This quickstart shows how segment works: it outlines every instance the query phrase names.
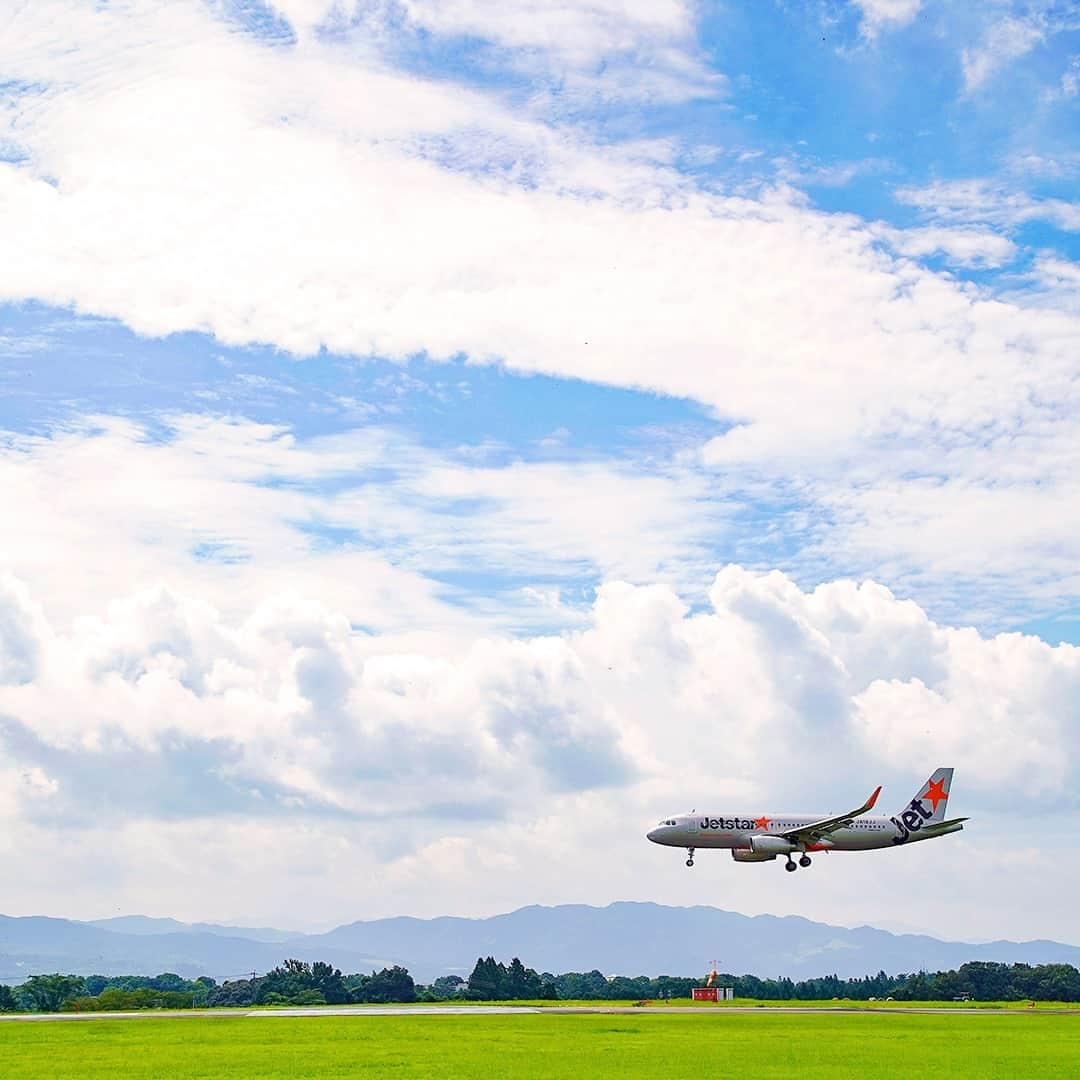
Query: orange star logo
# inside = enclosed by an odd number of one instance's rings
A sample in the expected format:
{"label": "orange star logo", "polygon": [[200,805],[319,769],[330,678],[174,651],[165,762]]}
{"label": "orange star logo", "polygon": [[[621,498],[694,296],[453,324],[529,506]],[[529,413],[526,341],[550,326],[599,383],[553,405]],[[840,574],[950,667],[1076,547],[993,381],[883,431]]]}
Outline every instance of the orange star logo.
{"label": "orange star logo", "polygon": [[947,793],[944,789],[944,779],[929,782],[927,791],[920,798],[931,802],[933,806],[933,812],[937,812],[938,803],[947,799]]}
{"label": "orange star logo", "polygon": [[754,821],[754,826],[765,830],[769,827],[770,823],[769,819],[763,816]]}

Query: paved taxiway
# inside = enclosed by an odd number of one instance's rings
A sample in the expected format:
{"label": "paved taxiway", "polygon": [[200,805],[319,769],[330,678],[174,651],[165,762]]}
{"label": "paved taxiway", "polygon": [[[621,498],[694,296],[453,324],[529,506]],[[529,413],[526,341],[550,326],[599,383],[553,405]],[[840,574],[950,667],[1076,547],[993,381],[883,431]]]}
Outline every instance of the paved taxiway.
{"label": "paved taxiway", "polygon": [[553,1006],[543,1007],[504,1005],[436,1006],[384,1005],[386,1006],[277,1008],[253,1010],[241,1009],[186,1010],[182,1011],[149,1010],[84,1013],[18,1014],[0,1015],[0,1022],[86,1021],[94,1020],[169,1018],[183,1019],[205,1017],[289,1018],[403,1016],[473,1016],[543,1014],[578,1015],[658,1014],[675,1013],[714,1016],[729,1014],[861,1014],[880,1015],[903,1014],[939,1015],[1071,1015],[1080,1018],[1080,1009],[981,1008],[947,1008],[890,1006],[886,1008],[856,1007],[851,1005],[805,1006],[725,1006],[716,1008],[660,1005],[646,1007],[628,1006]]}

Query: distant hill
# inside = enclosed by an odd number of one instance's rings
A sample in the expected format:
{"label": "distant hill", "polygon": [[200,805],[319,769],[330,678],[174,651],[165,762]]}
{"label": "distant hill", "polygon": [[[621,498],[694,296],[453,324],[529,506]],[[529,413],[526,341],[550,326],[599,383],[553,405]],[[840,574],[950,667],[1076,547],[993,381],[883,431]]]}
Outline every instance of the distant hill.
{"label": "distant hill", "polygon": [[1045,941],[974,944],[948,942],[921,935],[899,935],[867,926],[848,930],[799,917],[747,916],[710,907],[669,907],[648,903],[618,902],[603,908],[580,905],[523,908],[508,914],[482,919],[441,918],[428,920],[397,918],[352,923],[306,941],[323,943],[327,951],[339,948],[413,959],[418,970],[467,974],[478,955],[517,956],[538,970],[554,972],[597,969],[607,974],[693,974],[704,969],[709,957],[719,957],[722,968],[733,973],[804,978],[833,973],[846,978],[885,970],[890,973],[953,968],[968,960],[1041,963],[1065,962],[1080,966],[1080,947]]}
{"label": "distant hill", "polygon": [[[219,980],[239,978],[252,971],[263,972],[291,956],[306,960],[324,959],[319,945],[308,948],[304,938],[283,945],[214,933],[192,931],[168,933],[125,933],[71,920],[40,917],[14,918],[0,915],[0,983],[19,983],[31,974],[57,971],[80,974],[156,974],[169,971],[190,978],[205,974]],[[336,964],[351,971],[366,971],[385,965],[381,958],[362,955],[344,948],[333,957]]]}
{"label": "distant hill", "polygon": [[288,957],[326,960],[348,972],[366,971],[401,962],[421,981],[452,973],[467,975],[479,954],[508,959],[515,955],[539,971],[600,970],[607,974],[691,975],[703,970],[708,958],[716,956],[725,971],[796,979],[834,973],[842,977],[953,968],[972,960],[1037,963],[1064,962],[1080,967],[1080,947],[1049,941],[963,943],[942,941],[927,935],[897,934],[867,926],[849,930],[796,917],[747,916],[710,907],[669,907],[648,903],[620,902],[601,908],[579,905],[527,908],[484,919],[400,917],[350,923],[320,935],[303,935],[270,928],[237,928],[134,916],[86,922],[39,917],[15,918],[0,916],[0,982],[17,982],[34,973],[58,970],[84,974],[156,974],[167,970],[188,977],[204,973],[220,980],[266,970]]}
{"label": "distant hill", "polygon": [[303,936],[300,932],[279,930],[273,928],[243,927],[211,923],[184,923],[171,918],[154,918],[138,915],[131,915],[91,921],[85,924],[109,931],[143,936],[168,933],[203,933],[271,943],[279,943]]}

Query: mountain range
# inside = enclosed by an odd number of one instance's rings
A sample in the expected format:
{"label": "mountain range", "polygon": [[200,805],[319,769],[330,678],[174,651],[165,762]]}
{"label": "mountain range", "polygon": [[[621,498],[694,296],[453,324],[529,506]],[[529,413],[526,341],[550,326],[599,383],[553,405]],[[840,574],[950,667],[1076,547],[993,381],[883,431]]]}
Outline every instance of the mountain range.
{"label": "mountain range", "polygon": [[797,979],[829,974],[852,978],[884,969],[889,974],[953,968],[972,960],[1037,963],[1062,962],[1080,966],[1080,947],[1047,940],[963,943],[863,926],[852,929],[815,922],[798,916],[744,915],[707,906],[673,907],[650,903],[618,902],[602,908],[581,905],[531,906],[488,918],[390,918],[353,922],[319,935],[268,928],[237,927],[134,915],[93,921],[40,917],[0,917],[0,983],[18,983],[31,974],[58,971],[82,974],[157,974],[168,970],[188,978],[200,975],[233,979],[264,971],[288,958],[329,961],[347,972],[368,971],[397,963],[407,967],[420,982],[445,974],[468,975],[478,956],[519,957],[529,966],[554,973],[598,969],[606,974],[691,975],[704,971],[713,956],[725,972]]}

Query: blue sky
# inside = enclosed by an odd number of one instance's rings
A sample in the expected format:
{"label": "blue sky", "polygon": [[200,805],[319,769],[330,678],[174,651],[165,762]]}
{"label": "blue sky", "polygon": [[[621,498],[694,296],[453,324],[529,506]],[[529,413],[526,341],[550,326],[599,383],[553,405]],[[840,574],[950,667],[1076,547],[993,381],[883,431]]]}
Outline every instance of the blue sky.
{"label": "blue sky", "polygon": [[[868,775],[910,786],[950,754],[972,802],[1010,841],[962,840],[985,876],[1057,868],[1054,846],[1011,831],[1002,792],[1022,786],[1075,822],[1080,566],[1080,291],[1080,20],[1072,4],[911,0],[798,3],[605,0],[184,2],[47,0],[4,17],[0,62],[0,473],[12,512],[0,534],[0,720],[11,796],[0,812],[21,825],[22,911],[50,908],[49,859],[72,859],[66,880],[94,911],[250,918],[279,850],[309,854],[330,895],[359,878],[380,883],[362,911],[329,901],[311,920],[639,895],[637,825],[617,845],[621,877],[591,872],[596,840],[566,851],[567,823],[629,805],[658,818],[684,797],[813,802]],[[738,874],[731,905],[869,920],[831,890],[891,892],[858,867],[793,898],[760,875]],[[148,779],[115,802],[120,842],[96,833],[79,841],[100,863],[83,865],[55,823],[133,770]],[[221,903],[168,892],[169,865],[211,836],[216,854],[199,878]],[[364,827],[402,798],[415,812],[376,838]],[[977,933],[1019,933],[1005,896]],[[579,893],[535,868],[580,859]],[[519,882],[476,895],[465,866]],[[967,924],[942,903],[923,918],[959,935]],[[255,859],[251,888],[220,889],[235,865]],[[1045,935],[1071,933],[1065,912],[1046,901]],[[679,900],[686,883],[672,874],[653,899]],[[158,835],[161,863],[145,863],[146,836]]]}

